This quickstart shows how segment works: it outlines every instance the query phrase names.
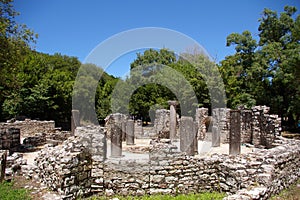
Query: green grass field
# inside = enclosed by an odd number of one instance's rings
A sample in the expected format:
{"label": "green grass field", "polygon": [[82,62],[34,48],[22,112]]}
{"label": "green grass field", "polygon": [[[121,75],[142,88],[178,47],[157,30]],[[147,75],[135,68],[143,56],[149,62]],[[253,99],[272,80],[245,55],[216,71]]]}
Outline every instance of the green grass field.
{"label": "green grass field", "polygon": [[0,184],[0,199],[3,200],[31,200],[29,193],[26,189],[14,189],[13,186],[13,182],[5,182],[4,180],[4,182]]}
{"label": "green grass field", "polygon": [[[120,200],[221,200],[226,196],[224,193],[208,192],[204,192],[206,193],[192,194],[181,194],[176,196],[166,195],[156,195],[137,197],[130,197],[132,196],[125,197],[118,196],[114,197],[117,198]],[[104,200],[113,199],[112,197],[108,198],[109,197],[91,197],[87,199],[90,200]]]}

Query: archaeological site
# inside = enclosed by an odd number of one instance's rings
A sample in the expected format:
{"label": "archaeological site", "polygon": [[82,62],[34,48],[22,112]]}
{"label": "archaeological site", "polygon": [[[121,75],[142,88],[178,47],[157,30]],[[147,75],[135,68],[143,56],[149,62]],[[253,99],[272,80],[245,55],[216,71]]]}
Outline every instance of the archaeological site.
{"label": "archaeological site", "polygon": [[55,126],[55,121],[39,121],[26,119],[22,121],[12,121],[0,124],[1,172],[1,180],[12,178],[17,174],[38,181],[56,194],[57,199],[73,199],[95,195],[111,196],[118,195],[128,195],[139,196],[149,194],[168,194],[195,193],[203,191],[215,191],[227,193],[226,200],[246,199],[251,200],[268,199],[272,195],[276,194],[286,188],[299,179],[300,175],[300,141],[295,139],[288,139],[281,136],[281,119],[276,115],[270,115],[268,106],[257,106],[247,109],[232,110],[225,108],[217,108],[212,110],[212,116],[208,116],[208,108],[197,108],[195,116],[179,116],[176,112],[176,102],[169,101],[170,110],[162,109],[156,110],[154,123],[150,126],[143,126],[142,120],[134,120],[129,117],[119,113],[109,115],[105,120],[105,126],[86,125],[80,126],[80,112],[72,110],[72,131],[63,131]]}

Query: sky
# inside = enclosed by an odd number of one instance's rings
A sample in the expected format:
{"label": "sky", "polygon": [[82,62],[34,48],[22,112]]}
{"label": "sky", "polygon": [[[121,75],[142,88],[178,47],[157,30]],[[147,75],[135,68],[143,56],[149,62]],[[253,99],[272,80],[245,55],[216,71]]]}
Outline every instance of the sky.
{"label": "sky", "polygon": [[[88,57],[95,48],[104,42],[118,34],[128,30],[146,27],[155,27],[167,29],[181,33],[191,38],[201,45],[205,49],[212,59],[218,63],[227,56],[234,53],[234,47],[226,47],[226,37],[233,32],[240,33],[246,30],[250,31],[257,40],[259,19],[264,8],[268,8],[277,11],[278,13],[282,12],[285,5],[292,5],[300,9],[300,0],[294,0],[228,0],[224,1],[220,0],[187,0],[183,1],[175,0],[126,0],[104,0],[16,0],[13,4],[15,8],[20,14],[15,21],[25,24],[39,35],[35,48],[38,51],[49,54],[60,53],[65,55],[78,57],[81,62],[86,63]],[[112,61],[105,69],[107,73],[120,77],[129,72],[130,64],[136,57],[136,52],[140,52],[143,50],[131,50],[133,51],[121,55]],[[118,48],[118,44],[114,48]],[[106,51],[113,51],[109,49]]]}

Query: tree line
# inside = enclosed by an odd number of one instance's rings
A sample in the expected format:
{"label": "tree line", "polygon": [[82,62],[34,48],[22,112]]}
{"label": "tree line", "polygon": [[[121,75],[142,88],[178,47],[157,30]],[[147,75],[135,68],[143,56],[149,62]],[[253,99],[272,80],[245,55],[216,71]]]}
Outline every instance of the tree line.
{"label": "tree line", "polygon": [[[98,121],[103,122],[104,118],[112,112],[127,112],[131,115],[149,122],[158,108],[168,108],[168,100],[180,100],[181,105],[186,105],[188,114],[192,114],[196,107],[208,107],[226,104],[230,108],[236,108],[242,105],[249,107],[256,105],[266,105],[271,107],[271,113],[279,114],[285,124],[291,127],[296,127],[299,121],[300,101],[300,15],[295,16],[296,8],[291,6],[286,6],[281,14],[265,8],[259,21],[258,36],[254,37],[252,33],[246,30],[241,33],[232,33],[227,38],[227,46],[235,47],[235,53],[228,56],[217,65],[198,51],[183,52],[179,56],[167,49],[154,50],[149,48],[142,53],[138,53],[136,59],[132,62],[130,75],[124,79],[117,78],[108,74],[99,67],[92,64],[83,64],[75,57],[58,54],[50,55],[35,51],[33,47],[37,39],[37,35],[25,25],[18,24],[14,19],[18,14],[12,6],[12,0],[1,0],[0,37],[0,120],[4,121],[10,118],[24,116],[35,119],[55,120],[58,126],[69,128],[72,105],[72,95],[82,95],[93,99],[91,108],[85,109],[95,109]],[[83,83],[81,87],[74,91],[74,85],[76,77]],[[163,79],[166,77],[164,73],[177,78],[173,81]],[[93,84],[97,86],[94,94],[90,94],[90,87]],[[222,76],[220,80],[215,79],[216,72]],[[89,121],[91,117],[85,114],[83,120]],[[226,97],[225,101],[220,97],[225,90]],[[129,96],[123,99],[113,95]],[[164,81],[172,82],[167,87]],[[92,69],[93,77],[88,73]],[[211,96],[213,90],[216,96]],[[139,85],[136,89],[131,86]],[[77,77],[80,71],[82,76]],[[90,69],[83,72],[82,69]]]}

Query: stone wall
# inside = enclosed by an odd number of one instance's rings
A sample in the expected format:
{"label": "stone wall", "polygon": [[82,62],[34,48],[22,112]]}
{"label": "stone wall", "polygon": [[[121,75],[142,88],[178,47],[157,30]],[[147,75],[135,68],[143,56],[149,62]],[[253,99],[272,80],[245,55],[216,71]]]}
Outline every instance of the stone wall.
{"label": "stone wall", "polygon": [[0,123],[0,128],[15,128],[20,129],[21,134],[21,138],[31,137],[35,135],[33,134],[40,133],[47,133],[55,131],[55,122],[53,121],[41,121],[35,120],[25,119],[25,121],[17,121],[10,123]]}
{"label": "stone wall", "polygon": [[287,187],[294,182],[300,177],[300,170],[298,166],[300,163],[300,141],[286,141],[281,145],[272,149],[260,149],[255,152],[245,155],[236,156],[220,155],[215,155],[205,158],[189,157],[179,152],[172,145],[158,144],[153,148],[160,149],[157,152],[151,151],[150,156],[150,162],[139,162],[134,160],[106,161],[104,171],[104,181],[107,188],[106,194],[111,195],[115,194],[126,195],[130,194],[135,195],[164,193],[169,194],[200,192],[204,190],[212,190],[225,192],[232,194],[250,191],[248,195],[251,195],[252,189],[257,188],[253,191],[259,191],[263,196],[259,195],[259,197],[251,196],[252,200],[261,198],[265,199]]}
{"label": "stone wall", "polygon": [[[263,146],[267,148],[271,148],[275,137],[280,135],[281,127],[281,119],[276,115],[271,115],[267,112],[269,112],[269,107],[265,106],[255,106],[250,109],[251,110],[242,108],[240,109],[241,117],[241,143],[250,143],[256,146]],[[221,143],[229,143],[230,118],[230,109],[222,108],[217,108],[212,110],[213,116],[213,125],[220,133],[221,139]]]}
{"label": "stone wall", "polygon": [[107,158],[107,151],[106,132],[104,128],[99,126],[89,126],[87,127],[77,127],[75,130],[75,135],[78,139],[78,141],[82,143],[85,148],[91,155],[92,162],[91,177],[91,192],[93,193],[98,192],[102,192],[104,187],[103,182],[104,165],[103,167],[104,160]]}
{"label": "stone wall", "polygon": [[273,141],[276,147],[269,149],[262,149],[254,148],[253,152],[236,156],[216,154],[207,157],[189,156],[179,151],[176,145],[171,144],[171,140],[167,139],[151,140],[148,157],[138,159],[132,157],[106,158],[105,130],[100,127],[78,127],[75,132],[76,138],[72,137],[62,145],[45,149],[41,152],[36,161],[38,167],[37,171],[42,181],[50,188],[57,191],[67,199],[73,199],[80,194],[86,194],[99,193],[105,195],[140,195],[161,193],[165,194],[192,193],[207,190],[221,191],[231,195],[227,199],[237,199],[241,196],[247,196],[251,199],[265,199],[287,187],[300,177],[300,141],[281,138]]}
{"label": "stone wall", "polygon": [[20,129],[16,128],[6,127],[1,127],[0,130],[0,149],[3,150],[9,150],[9,154],[11,154],[19,149],[20,145]]}
{"label": "stone wall", "polygon": [[38,175],[41,182],[45,184],[48,188],[58,192],[62,197],[64,199],[74,199],[79,196],[89,194],[91,189],[92,179],[91,175],[92,163],[91,154],[85,150],[84,145],[80,141],[76,140],[68,140],[61,146],[51,147],[45,148],[40,152],[35,160],[36,166],[37,166],[36,171]]}
{"label": "stone wall", "polygon": [[[136,161],[125,160],[117,162],[108,161],[106,166],[109,170],[104,172],[104,179],[110,191],[106,193],[110,195],[115,194],[125,195],[130,194],[136,195],[164,193],[169,194],[200,192],[206,190],[212,190],[225,192],[229,194],[239,193],[249,191],[248,195],[253,199],[265,199],[287,187],[294,182],[300,177],[300,170],[298,166],[300,163],[300,142],[291,140],[286,142],[280,146],[270,149],[260,149],[255,152],[245,155],[236,156],[220,155],[215,155],[205,158],[190,157],[175,151],[170,148],[166,148],[160,144],[157,154],[150,154],[150,163],[145,162],[140,164]],[[252,194],[253,190],[260,193],[258,197]]]}
{"label": "stone wall", "polygon": [[35,161],[37,167],[36,172],[43,183],[45,183],[49,188],[58,192],[65,199],[74,199],[79,196],[94,193],[103,192],[103,163],[106,158],[106,141],[105,128],[98,126],[89,126],[85,127],[77,127],[75,131],[75,137],[71,137],[61,145],[53,147],[46,147],[40,152]]}
{"label": "stone wall", "polygon": [[[274,148],[268,150],[264,149],[261,149],[257,152],[250,154],[251,158],[256,158],[256,161],[252,164],[256,167],[253,176],[250,180],[254,181],[251,187],[242,187],[234,194],[225,198],[225,200],[247,199],[251,199],[256,200],[260,199],[262,200],[269,199],[272,194],[277,194],[284,189],[288,187],[299,179],[300,175],[299,163],[300,161],[300,142],[295,140],[290,140],[282,139],[283,144]],[[251,172],[251,171],[246,168],[246,171]]]}

